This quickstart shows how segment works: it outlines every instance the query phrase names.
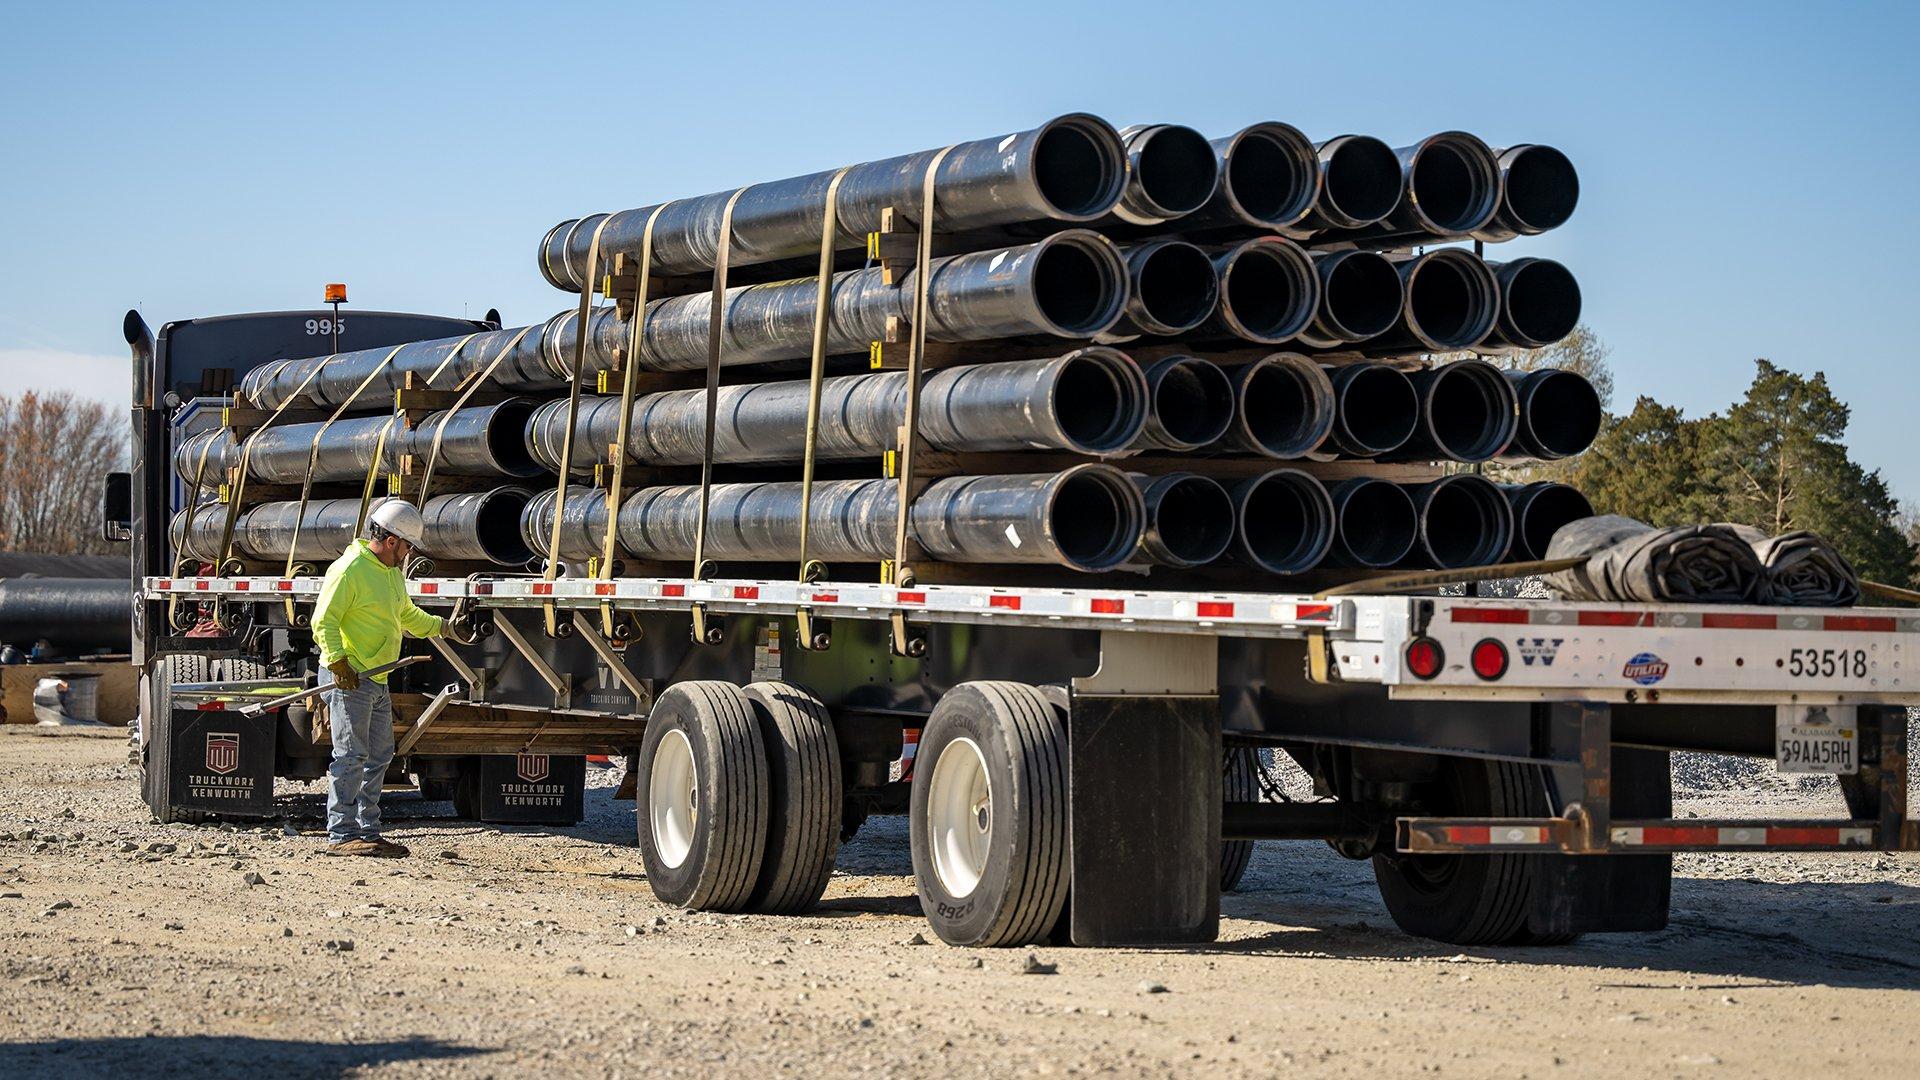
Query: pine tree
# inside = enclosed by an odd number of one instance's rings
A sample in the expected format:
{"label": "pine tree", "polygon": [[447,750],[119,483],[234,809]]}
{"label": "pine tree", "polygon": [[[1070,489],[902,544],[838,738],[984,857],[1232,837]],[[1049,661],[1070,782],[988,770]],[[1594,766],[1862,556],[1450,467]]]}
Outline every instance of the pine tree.
{"label": "pine tree", "polygon": [[1716,501],[1703,482],[1700,464],[1702,423],[1687,420],[1679,409],[1660,404],[1642,395],[1628,415],[1612,420],[1589,451],[1574,460],[1568,481],[1588,496],[1598,514],[1621,514],[1661,526],[1697,522],[1711,518]]}
{"label": "pine tree", "polygon": [[1699,422],[1700,484],[1710,494],[1711,517],[1749,524],[1772,535],[1804,528],[1823,534],[1869,579],[1906,585],[1913,577],[1914,548],[1901,528],[1898,506],[1881,475],[1852,460],[1843,441],[1851,410],[1834,396],[1822,372],[1806,378],[1761,359],[1747,396],[1724,414]]}

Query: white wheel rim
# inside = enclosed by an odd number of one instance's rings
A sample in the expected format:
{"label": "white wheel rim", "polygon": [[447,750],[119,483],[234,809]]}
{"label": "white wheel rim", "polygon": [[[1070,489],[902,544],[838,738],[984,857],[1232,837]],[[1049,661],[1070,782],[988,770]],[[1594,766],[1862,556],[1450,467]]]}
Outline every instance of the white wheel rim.
{"label": "white wheel rim", "polygon": [[954,898],[968,897],[977,887],[986,867],[992,834],[991,786],[983,753],[973,740],[959,737],[943,747],[928,786],[928,833],[935,873],[946,892]]}
{"label": "white wheel rim", "polygon": [[691,849],[698,814],[696,793],[697,771],[690,742],[683,732],[673,729],[665,735],[657,746],[650,771],[648,802],[648,817],[655,853],[667,867],[678,868],[686,859]]}

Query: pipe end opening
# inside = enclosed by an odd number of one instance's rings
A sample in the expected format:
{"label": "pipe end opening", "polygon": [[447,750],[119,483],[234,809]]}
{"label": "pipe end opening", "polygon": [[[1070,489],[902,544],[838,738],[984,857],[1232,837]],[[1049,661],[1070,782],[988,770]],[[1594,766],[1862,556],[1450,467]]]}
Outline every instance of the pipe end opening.
{"label": "pipe end opening", "polygon": [[1135,363],[1118,352],[1088,350],[1067,357],[1061,369],[1053,391],[1053,405],[1059,425],[1077,453],[1104,454],[1126,449],[1138,437],[1145,422],[1148,408],[1146,384]]}
{"label": "pipe end opening", "polygon": [[1451,569],[1494,564],[1505,555],[1513,535],[1513,515],[1505,497],[1491,482],[1472,474],[1460,474],[1429,484],[1420,508],[1422,544],[1437,569]]}
{"label": "pipe end opening", "polygon": [[1575,167],[1565,154],[1551,146],[1529,145],[1514,152],[1506,163],[1503,200],[1506,213],[1518,230],[1525,234],[1536,234],[1562,226],[1573,214],[1579,198],[1579,179]]}
{"label": "pipe end opening", "polygon": [[1055,119],[1043,127],[1033,149],[1034,178],[1040,194],[1059,220],[1080,221],[1092,220],[1111,211],[1124,192],[1126,174],[1124,152],[1117,134],[1105,123],[1089,116],[1071,116]]}
{"label": "pipe end opening", "polygon": [[1211,445],[1223,437],[1233,422],[1235,403],[1233,386],[1223,370],[1211,362],[1190,357],[1172,357],[1157,363],[1149,374],[1150,400],[1150,422],[1155,428],[1156,440],[1174,449],[1191,450]]}
{"label": "pipe end opening", "polygon": [[1569,336],[1578,325],[1582,307],[1581,293],[1576,279],[1564,265],[1547,259],[1529,259],[1509,273],[1502,302],[1506,320],[1516,344],[1531,348],[1549,346]]}
{"label": "pipe end opening", "polygon": [[1382,220],[1395,210],[1402,196],[1402,170],[1398,158],[1387,144],[1377,138],[1355,135],[1335,140],[1322,155],[1323,189],[1320,198],[1328,219],[1346,227],[1360,227]]}
{"label": "pipe end opening", "polygon": [[1277,470],[1244,482],[1237,490],[1236,538],[1242,553],[1257,567],[1275,574],[1302,573],[1321,563],[1333,543],[1334,518],[1331,500],[1324,487],[1309,475],[1293,470]]}
{"label": "pipe end opening", "polygon": [[1338,545],[1347,562],[1360,567],[1379,568],[1397,565],[1410,554],[1417,540],[1417,515],[1411,497],[1399,486],[1385,481],[1364,478],[1342,484],[1335,495],[1338,525]]}
{"label": "pipe end opening", "polygon": [[1448,248],[1435,251],[1416,261],[1406,283],[1406,308],[1408,323],[1415,336],[1436,351],[1466,350],[1485,339],[1495,326],[1499,307],[1499,284],[1483,261],[1464,249]]}
{"label": "pipe end opening", "polygon": [[1156,216],[1175,218],[1197,211],[1210,200],[1220,181],[1218,154],[1204,136],[1189,127],[1162,124],[1146,132],[1132,154],[1140,191],[1151,205],[1151,212]]}
{"label": "pipe end opening", "polygon": [[1048,527],[1064,560],[1073,568],[1090,571],[1110,570],[1124,563],[1137,550],[1144,528],[1144,506],[1139,492],[1122,472],[1103,466],[1081,466],[1059,477],[1048,510]]}
{"label": "pipe end opening", "polygon": [[1296,129],[1284,124],[1268,123],[1247,128],[1234,139],[1227,150],[1221,182],[1231,200],[1250,217],[1272,228],[1293,224],[1311,211],[1319,191],[1319,170],[1313,145]]}
{"label": "pipe end opening", "polygon": [[1419,405],[1417,393],[1405,373],[1387,365],[1367,363],[1346,368],[1336,373],[1336,413],[1343,445],[1349,452],[1365,457],[1384,455],[1398,449],[1411,439],[1418,425]]}
{"label": "pipe end opening", "polygon": [[1515,515],[1515,554],[1530,560],[1544,559],[1554,532],[1567,524],[1593,516],[1593,507],[1585,495],[1571,486],[1558,483],[1544,482],[1521,489],[1517,500],[1512,504]]}
{"label": "pipe end opening", "polygon": [[1060,234],[1043,242],[1034,270],[1034,296],[1041,314],[1057,336],[1087,339],[1111,327],[1121,316],[1128,289],[1125,267],[1115,247],[1095,234]]}
{"label": "pipe end opening", "polygon": [[1542,457],[1555,460],[1577,455],[1589,448],[1598,436],[1602,422],[1602,405],[1597,391],[1589,380],[1575,372],[1560,370],[1546,370],[1531,376],[1532,384],[1522,411],[1529,438]]}
{"label": "pipe end opening", "polygon": [[1466,360],[1446,364],[1432,370],[1426,405],[1427,421],[1436,447],[1449,459],[1465,462],[1486,461],[1502,451],[1512,442],[1517,426],[1517,397],[1511,384],[1500,370],[1482,361]]}
{"label": "pipe end opening", "polygon": [[1319,296],[1318,282],[1310,258],[1298,247],[1283,241],[1258,241],[1243,245],[1231,254],[1221,275],[1221,298],[1228,320],[1241,337],[1263,344],[1282,344],[1304,331],[1311,322]]}
{"label": "pipe end opening", "polygon": [[1168,335],[1184,333],[1198,327],[1211,316],[1220,299],[1220,278],[1210,257],[1201,249],[1191,244],[1176,241],[1156,244],[1143,253],[1133,276],[1133,301],[1141,310],[1143,327],[1154,333]]}
{"label": "pipe end opening", "polygon": [[1399,318],[1404,304],[1404,287],[1396,268],[1385,257],[1373,252],[1347,252],[1323,261],[1321,310],[1330,329],[1343,340],[1357,342],[1376,337],[1390,329]]}
{"label": "pipe end opening", "polygon": [[1209,563],[1220,557],[1232,543],[1235,517],[1233,503],[1225,488],[1212,479],[1192,474],[1179,474],[1157,478],[1148,486],[1149,527],[1157,538],[1162,558],[1172,565],[1188,567]]}
{"label": "pipe end opening", "polygon": [[1486,224],[1499,208],[1500,178],[1498,163],[1483,140],[1464,132],[1448,132],[1430,137],[1414,152],[1408,180],[1408,199],[1426,228],[1441,235],[1465,234]]}

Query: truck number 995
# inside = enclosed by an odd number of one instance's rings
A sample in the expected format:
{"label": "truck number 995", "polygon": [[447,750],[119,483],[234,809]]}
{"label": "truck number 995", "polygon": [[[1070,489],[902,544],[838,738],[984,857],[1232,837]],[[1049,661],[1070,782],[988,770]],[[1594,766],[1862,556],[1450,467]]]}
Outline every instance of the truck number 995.
{"label": "truck number 995", "polygon": [[1790,676],[1813,678],[1841,676],[1858,678],[1867,676],[1867,650],[1860,649],[1817,648],[1792,648],[1785,663]]}
{"label": "truck number 995", "polygon": [[337,319],[327,318],[305,319],[305,330],[308,335],[331,335],[337,332],[343,335],[346,331],[344,318]]}

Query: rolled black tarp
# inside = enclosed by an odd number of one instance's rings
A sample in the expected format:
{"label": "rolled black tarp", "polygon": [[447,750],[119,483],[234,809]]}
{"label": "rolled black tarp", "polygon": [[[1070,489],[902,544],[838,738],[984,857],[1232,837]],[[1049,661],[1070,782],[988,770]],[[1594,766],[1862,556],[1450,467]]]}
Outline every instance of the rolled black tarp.
{"label": "rolled black tarp", "polygon": [[1861,590],[1857,573],[1840,553],[1819,534],[1803,529],[1772,537],[1757,529],[1739,525],[1735,531],[1750,544],[1765,571],[1761,602],[1775,605],[1848,607],[1859,603]]}
{"label": "rolled black tarp", "polygon": [[1546,576],[1548,586],[1567,599],[1604,601],[1746,603],[1760,603],[1767,574],[1752,545],[1732,525],[1706,524],[1658,528],[1625,516],[1605,515],[1570,522],[1555,533],[1546,552],[1547,559],[1585,557],[1585,564]]}

